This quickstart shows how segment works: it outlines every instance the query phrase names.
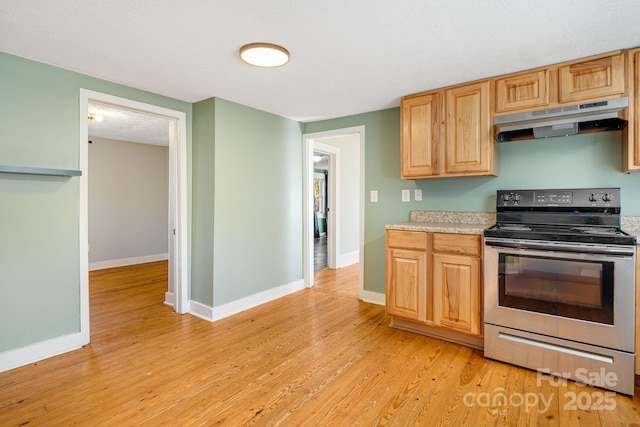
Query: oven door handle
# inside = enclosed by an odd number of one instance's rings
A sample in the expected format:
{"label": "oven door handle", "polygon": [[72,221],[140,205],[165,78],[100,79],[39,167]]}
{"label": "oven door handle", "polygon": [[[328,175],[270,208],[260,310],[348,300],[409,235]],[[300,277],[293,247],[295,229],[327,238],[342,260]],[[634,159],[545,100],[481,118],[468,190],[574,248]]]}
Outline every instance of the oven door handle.
{"label": "oven door handle", "polygon": [[518,249],[532,249],[550,251],[558,251],[576,253],[601,254],[608,255],[629,256],[633,256],[635,251],[633,246],[594,245],[584,244],[557,243],[541,242],[526,240],[510,240],[485,238],[485,244],[491,246]]}

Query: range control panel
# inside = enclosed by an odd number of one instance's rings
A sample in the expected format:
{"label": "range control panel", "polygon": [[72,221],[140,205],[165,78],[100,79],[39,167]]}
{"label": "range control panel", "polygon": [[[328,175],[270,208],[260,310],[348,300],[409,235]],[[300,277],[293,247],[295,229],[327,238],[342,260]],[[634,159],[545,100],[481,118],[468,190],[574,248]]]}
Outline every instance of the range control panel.
{"label": "range control panel", "polygon": [[591,208],[592,207],[605,208],[609,207],[616,208],[620,207],[620,188],[587,188],[581,189],[541,190],[497,190],[496,207],[532,207],[530,208],[559,207]]}

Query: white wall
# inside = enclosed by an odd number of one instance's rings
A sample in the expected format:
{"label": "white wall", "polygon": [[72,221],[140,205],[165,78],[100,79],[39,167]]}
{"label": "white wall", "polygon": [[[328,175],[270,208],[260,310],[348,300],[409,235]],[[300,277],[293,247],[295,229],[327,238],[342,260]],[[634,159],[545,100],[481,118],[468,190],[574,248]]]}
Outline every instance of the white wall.
{"label": "white wall", "polygon": [[339,245],[340,253],[336,254],[338,267],[345,266],[359,261],[359,208],[360,152],[360,137],[356,134],[319,139],[316,141],[326,144],[335,146],[340,148],[340,187],[339,191],[340,197],[340,241]]}
{"label": "white wall", "polygon": [[158,260],[167,259],[168,247],[168,147],[90,137],[89,152],[89,261],[91,270]]}

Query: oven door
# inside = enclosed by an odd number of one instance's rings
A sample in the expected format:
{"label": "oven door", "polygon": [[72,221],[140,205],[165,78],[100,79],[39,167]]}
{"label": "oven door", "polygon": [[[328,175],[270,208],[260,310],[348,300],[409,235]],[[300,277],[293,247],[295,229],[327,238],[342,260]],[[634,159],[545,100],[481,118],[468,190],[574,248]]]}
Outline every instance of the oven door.
{"label": "oven door", "polygon": [[608,245],[485,238],[484,301],[486,323],[630,352],[634,351],[635,275],[635,246]]}

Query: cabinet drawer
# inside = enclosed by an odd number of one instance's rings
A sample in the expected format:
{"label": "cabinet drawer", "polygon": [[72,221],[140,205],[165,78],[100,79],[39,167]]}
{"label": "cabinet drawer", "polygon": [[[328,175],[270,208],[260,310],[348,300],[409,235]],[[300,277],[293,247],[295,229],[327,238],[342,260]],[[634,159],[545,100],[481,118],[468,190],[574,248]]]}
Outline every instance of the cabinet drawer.
{"label": "cabinet drawer", "polygon": [[417,249],[426,250],[427,247],[426,232],[403,231],[399,230],[387,230],[387,246],[390,247],[398,248]]}
{"label": "cabinet drawer", "polygon": [[440,252],[460,254],[479,256],[481,251],[480,240],[480,235],[453,234],[435,233],[433,235],[433,252]]}

